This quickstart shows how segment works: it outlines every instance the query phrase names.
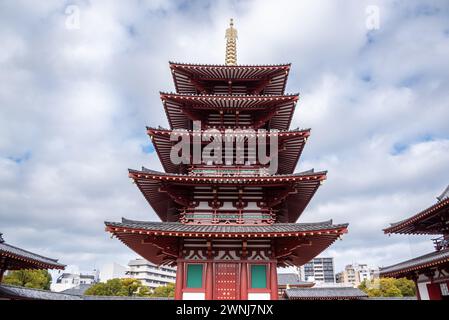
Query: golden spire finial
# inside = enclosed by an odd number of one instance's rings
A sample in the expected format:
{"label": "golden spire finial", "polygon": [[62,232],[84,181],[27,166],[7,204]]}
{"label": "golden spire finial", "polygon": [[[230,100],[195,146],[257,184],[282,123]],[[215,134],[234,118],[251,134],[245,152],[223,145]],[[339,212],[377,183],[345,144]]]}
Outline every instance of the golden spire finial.
{"label": "golden spire finial", "polygon": [[226,34],[225,37],[227,41],[226,44],[226,49],[225,64],[228,65],[236,65],[237,63],[236,41],[238,37],[237,36],[237,30],[233,27],[234,25],[232,17],[230,20],[230,27],[226,30]]}

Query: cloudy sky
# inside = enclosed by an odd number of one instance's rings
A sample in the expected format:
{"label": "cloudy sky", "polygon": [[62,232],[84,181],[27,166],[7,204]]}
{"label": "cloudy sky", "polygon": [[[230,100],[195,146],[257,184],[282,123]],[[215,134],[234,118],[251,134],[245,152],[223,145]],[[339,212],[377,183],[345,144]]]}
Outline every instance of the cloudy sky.
{"label": "cloudy sky", "polygon": [[113,261],[124,264],[137,255],[104,231],[104,220],[118,221],[122,216],[139,220],[158,220],[156,215],[127,176],[127,168],[147,167],[160,170],[161,166],[145,132],[145,126],[169,126],[157,92],[174,90],[167,62],[222,63],[224,59],[224,32],[232,16],[239,32],[238,59],[241,64],[293,63],[286,91],[302,94],[292,126],[313,129],[297,170],[328,170],[328,180],[321,188],[299,221],[320,221],[332,218],[335,223],[349,222],[349,233],[322,254],[335,257],[337,272],[352,261],[383,266],[433,250],[427,237],[385,236],[381,228],[432,205],[449,181],[449,3],[445,1],[297,1],[162,1],[158,0],[112,1],[47,1],[5,0],[0,3],[0,230],[8,242],[88,270]]}

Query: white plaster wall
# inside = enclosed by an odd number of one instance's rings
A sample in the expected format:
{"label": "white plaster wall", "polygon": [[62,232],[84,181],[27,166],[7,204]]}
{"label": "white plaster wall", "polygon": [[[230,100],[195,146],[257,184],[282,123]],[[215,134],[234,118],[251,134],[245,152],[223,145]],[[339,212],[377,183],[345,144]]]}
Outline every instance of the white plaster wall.
{"label": "white plaster wall", "polygon": [[422,283],[418,283],[418,288],[421,300],[430,300],[427,288],[427,284],[431,282],[420,282]]}
{"label": "white plaster wall", "polygon": [[183,295],[182,299],[185,300],[205,300],[205,293],[203,292],[184,292]]}
{"label": "white plaster wall", "polygon": [[271,297],[270,293],[248,293],[248,300],[270,300],[271,298]]}

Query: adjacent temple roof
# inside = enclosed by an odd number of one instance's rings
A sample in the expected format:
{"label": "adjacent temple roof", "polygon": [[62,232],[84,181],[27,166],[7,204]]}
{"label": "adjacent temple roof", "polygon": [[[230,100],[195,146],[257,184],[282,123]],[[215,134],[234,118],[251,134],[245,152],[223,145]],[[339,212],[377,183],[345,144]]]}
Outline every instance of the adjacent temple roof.
{"label": "adjacent temple roof", "polygon": [[35,289],[17,286],[2,284],[0,284],[0,299],[25,300],[172,300],[172,298],[156,297],[117,296],[89,296],[78,293],[74,293],[54,292],[47,290]]}
{"label": "adjacent temple roof", "polygon": [[393,265],[388,267],[380,268],[380,275],[384,277],[402,277],[408,274],[418,270],[449,263],[449,249],[442,249],[444,250],[437,251],[415,258]]}
{"label": "adjacent temple roof", "polygon": [[284,295],[288,300],[348,300],[363,299],[369,296],[364,292],[359,289],[351,287],[314,287],[312,288],[294,288],[286,289]]}
{"label": "adjacent temple roof", "polygon": [[0,232],[0,269],[6,270],[29,269],[64,269],[65,265],[58,263],[58,259],[53,259],[39,255],[11,245],[6,243],[3,238]]}
{"label": "adjacent temple roof", "polygon": [[308,282],[300,280],[299,275],[295,273],[278,273],[277,275],[278,281],[278,285],[284,287],[288,286],[295,287],[310,287],[314,286],[314,282]]}
{"label": "adjacent temple roof", "polygon": [[449,198],[447,194],[447,190],[438,199],[440,200],[435,204],[409,218],[403,220],[396,223],[392,223],[389,227],[382,230],[386,233],[411,234],[440,234],[449,231],[449,225],[447,217],[449,216]]}

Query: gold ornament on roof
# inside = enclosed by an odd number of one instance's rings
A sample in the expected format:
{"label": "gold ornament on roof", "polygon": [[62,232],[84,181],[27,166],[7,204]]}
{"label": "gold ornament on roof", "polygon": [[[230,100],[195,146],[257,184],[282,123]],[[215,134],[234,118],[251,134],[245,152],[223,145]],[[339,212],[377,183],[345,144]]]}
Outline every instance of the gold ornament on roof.
{"label": "gold ornament on roof", "polygon": [[234,23],[232,17],[230,20],[230,26],[226,31],[225,37],[226,39],[226,51],[225,64],[228,65],[236,65],[237,63],[237,54],[236,41],[238,37],[237,32],[237,30],[233,27]]}

